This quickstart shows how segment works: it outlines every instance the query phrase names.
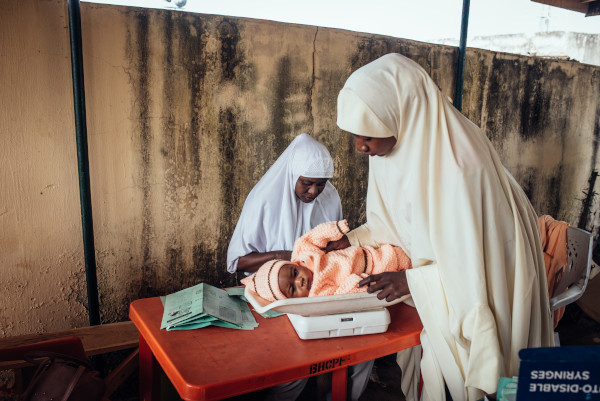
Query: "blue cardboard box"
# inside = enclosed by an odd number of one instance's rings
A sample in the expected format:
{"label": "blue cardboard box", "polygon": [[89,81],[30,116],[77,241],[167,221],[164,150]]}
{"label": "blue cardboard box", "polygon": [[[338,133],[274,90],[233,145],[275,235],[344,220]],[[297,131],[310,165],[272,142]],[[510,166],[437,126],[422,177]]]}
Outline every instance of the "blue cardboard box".
{"label": "blue cardboard box", "polygon": [[518,379],[517,401],[533,401],[538,400],[542,401],[589,400],[600,400],[600,347],[592,346],[569,346],[565,347],[534,348],[520,350],[519,355],[521,360]]}

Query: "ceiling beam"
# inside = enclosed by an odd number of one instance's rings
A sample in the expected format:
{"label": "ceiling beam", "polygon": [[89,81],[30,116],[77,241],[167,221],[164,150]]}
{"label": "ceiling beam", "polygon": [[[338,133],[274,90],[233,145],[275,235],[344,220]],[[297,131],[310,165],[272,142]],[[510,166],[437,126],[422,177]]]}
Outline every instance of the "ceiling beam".
{"label": "ceiling beam", "polygon": [[569,10],[584,13],[586,17],[600,15],[600,0],[531,0],[531,1]]}

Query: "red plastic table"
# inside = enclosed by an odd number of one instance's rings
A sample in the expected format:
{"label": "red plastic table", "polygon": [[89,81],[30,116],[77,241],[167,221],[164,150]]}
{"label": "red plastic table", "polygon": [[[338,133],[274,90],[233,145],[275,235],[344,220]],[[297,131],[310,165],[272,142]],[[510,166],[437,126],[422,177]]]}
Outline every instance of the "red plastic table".
{"label": "red plastic table", "polygon": [[266,319],[253,312],[259,326],[253,330],[240,330],[210,326],[202,329],[178,331],[159,330],[164,307],[159,297],[136,300],[130,306],[130,317],[139,331],[139,354],[140,400],[145,401],[157,401],[160,397],[160,366],[163,370],[183,400],[215,400],[225,398],[332,371],[332,401],[345,400],[347,367],[390,354],[419,344],[419,337],[422,325],[415,309],[402,303],[388,307],[391,317],[391,323],[385,333],[323,339],[301,340],[286,316]]}

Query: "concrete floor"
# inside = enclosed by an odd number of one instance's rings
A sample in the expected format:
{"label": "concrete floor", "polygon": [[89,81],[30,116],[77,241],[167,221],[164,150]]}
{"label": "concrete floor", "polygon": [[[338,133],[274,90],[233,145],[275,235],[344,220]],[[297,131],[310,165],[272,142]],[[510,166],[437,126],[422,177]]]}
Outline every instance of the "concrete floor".
{"label": "concrete floor", "polygon": [[404,401],[405,399],[400,388],[401,371],[396,362],[396,354],[381,358],[376,359],[370,380],[365,391],[359,401],[383,401],[387,400]]}
{"label": "concrete floor", "polygon": [[575,346],[580,345],[600,345],[600,323],[589,317],[574,303],[566,307],[565,314],[555,330],[559,333],[561,345],[566,346],[571,345]]}

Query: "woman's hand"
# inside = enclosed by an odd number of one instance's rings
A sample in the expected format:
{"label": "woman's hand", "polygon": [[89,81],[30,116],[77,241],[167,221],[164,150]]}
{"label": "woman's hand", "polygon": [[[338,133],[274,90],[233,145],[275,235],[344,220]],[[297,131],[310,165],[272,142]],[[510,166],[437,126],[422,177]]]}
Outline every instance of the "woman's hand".
{"label": "woman's hand", "polygon": [[339,250],[347,248],[351,246],[351,245],[347,236],[343,234],[343,237],[338,240],[334,241],[329,241],[324,249],[325,252],[327,253],[335,250]]}
{"label": "woman's hand", "polygon": [[262,253],[254,252],[241,257],[238,260],[237,271],[243,271],[249,273],[253,273],[257,271],[263,264],[274,259],[289,260],[291,259],[292,251],[282,250],[273,251]]}
{"label": "woman's hand", "polygon": [[410,291],[407,282],[405,271],[401,271],[397,272],[386,272],[369,276],[358,283],[359,288],[360,287],[368,284],[367,292],[372,293],[381,290],[377,295],[377,299],[386,299],[386,301],[390,302],[405,295],[410,294]]}

